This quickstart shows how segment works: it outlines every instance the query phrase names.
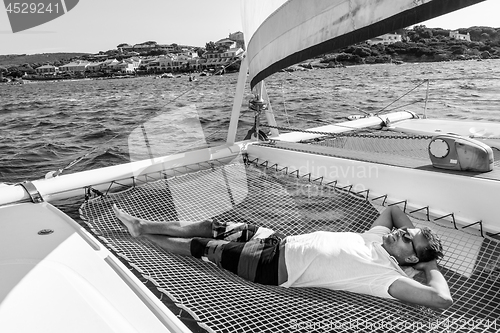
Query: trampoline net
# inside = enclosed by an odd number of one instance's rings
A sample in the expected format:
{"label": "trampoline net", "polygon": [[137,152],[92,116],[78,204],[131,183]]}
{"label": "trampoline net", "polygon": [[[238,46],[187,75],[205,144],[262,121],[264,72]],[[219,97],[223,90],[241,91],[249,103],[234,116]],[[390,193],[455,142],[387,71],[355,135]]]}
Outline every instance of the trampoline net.
{"label": "trampoline net", "polygon": [[[371,156],[376,156],[379,154],[390,157],[392,163],[399,158],[404,158],[421,161],[430,162],[429,158],[428,147],[431,140],[429,137],[407,135],[402,133],[386,132],[380,132],[376,134],[339,134],[334,138],[329,138],[310,141],[314,145],[335,148],[339,148],[342,152],[349,151],[366,152],[364,158],[369,161]],[[500,149],[493,147],[493,166],[500,169]]]}
{"label": "trampoline net", "polygon": [[134,216],[159,221],[177,220],[200,221],[214,216],[226,221],[245,221],[274,229],[288,235],[300,234],[318,230],[362,232],[368,229],[383,208],[364,198],[331,186],[314,183],[303,177],[254,164],[234,163],[160,180],[120,192],[90,199],[81,206],[80,214],[93,234],[155,287],[170,309],[174,303],[176,312],[187,311],[198,325],[196,329],[212,332],[356,332],[363,331],[386,332],[497,332],[500,327],[500,301],[499,297],[500,281],[499,244],[497,240],[454,229],[451,225],[412,219],[417,226],[429,225],[442,237],[446,257],[438,263],[450,287],[455,302],[449,309],[441,311],[365,295],[315,288],[286,288],[260,285],[246,281],[231,273],[217,268],[213,264],[192,258],[170,254],[142,238],[132,238],[115,218],[111,208],[114,203]]}

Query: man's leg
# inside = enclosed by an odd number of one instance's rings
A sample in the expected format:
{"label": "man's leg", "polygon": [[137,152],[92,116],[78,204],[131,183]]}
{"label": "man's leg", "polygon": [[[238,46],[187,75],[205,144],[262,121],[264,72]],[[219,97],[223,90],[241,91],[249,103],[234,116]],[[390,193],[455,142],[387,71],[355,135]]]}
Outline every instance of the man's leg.
{"label": "man's leg", "polygon": [[175,221],[161,222],[148,220],[137,218],[125,212],[114,205],[113,210],[116,216],[127,228],[130,234],[134,237],[138,237],[142,235],[161,235],[184,238],[200,237],[211,238],[212,236],[212,222],[207,220],[199,222]]}
{"label": "man's leg", "polygon": [[184,238],[172,237],[161,235],[155,235],[147,234],[143,236],[150,240],[157,245],[163,249],[171,253],[188,256],[191,256],[191,240],[193,239],[188,238]]}
{"label": "man's leg", "polygon": [[[117,218],[125,225],[133,237],[143,236],[165,250],[171,253],[199,258],[205,257],[219,267],[230,271],[250,281],[266,284],[278,285],[279,239],[272,238],[252,239],[259,228],[242,223],[238,224],[232,224],[228,231],[226,223],[217,224],[218,230],[213,230],[211,221],[206,221],[195,223],[185,223],[176,221],[162,222],[151,221],[134,217],[113,205],[113,209]],[[269,229],[262,228],[261,236],[273,232]],[[231,239],[220,239],[219,236],[226,237]]]}

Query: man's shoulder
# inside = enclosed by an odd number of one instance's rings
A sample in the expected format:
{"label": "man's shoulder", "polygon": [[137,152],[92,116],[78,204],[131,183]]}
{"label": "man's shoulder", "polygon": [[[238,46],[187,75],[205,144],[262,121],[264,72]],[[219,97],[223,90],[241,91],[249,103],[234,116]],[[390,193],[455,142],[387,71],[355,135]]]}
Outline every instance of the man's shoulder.
{"label": "man's shoulder", "polygon": [[391,232],[391,230],[385,226],[377,225],[379,226],[375,226],[364,232],[362,233],[367,234],[372,234],[383,235],[387,234]]}
{"label": "man's shoulder", "polygon": [[365,244],[376,242],[377,243],[382,243],[383,236],[391,232],[388,227],[382,226],[375,226],[368,230],[360,234],[360,235],[363,239],[365,242]]}

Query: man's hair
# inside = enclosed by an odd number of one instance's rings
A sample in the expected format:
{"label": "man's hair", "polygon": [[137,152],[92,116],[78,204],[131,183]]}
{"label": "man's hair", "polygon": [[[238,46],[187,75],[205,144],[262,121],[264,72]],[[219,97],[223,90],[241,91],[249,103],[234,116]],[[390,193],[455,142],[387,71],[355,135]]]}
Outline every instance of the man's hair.
{"label": "man's hair", "polygon": [[443,248],[439,236],[435,233],[428,227],[424,227],[420,230],[427,240],[429,244],[421,253],[418,253],[418,257],[421,262],[425,262],[430,261],[435,259],[439,259],[443,257]]}

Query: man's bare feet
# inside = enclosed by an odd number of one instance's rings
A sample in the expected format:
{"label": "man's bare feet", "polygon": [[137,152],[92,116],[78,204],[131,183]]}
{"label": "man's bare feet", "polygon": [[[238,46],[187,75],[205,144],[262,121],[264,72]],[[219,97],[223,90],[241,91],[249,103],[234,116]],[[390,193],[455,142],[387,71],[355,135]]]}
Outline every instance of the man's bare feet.
{"label": "man's bare feet", "polygon": [[116,217],[127,227],[127,228],[132,237],[137,237],[141,236],[141,224],[140,219],[137,218],[131,215],[120,209],[114,203],[113,208]]}

